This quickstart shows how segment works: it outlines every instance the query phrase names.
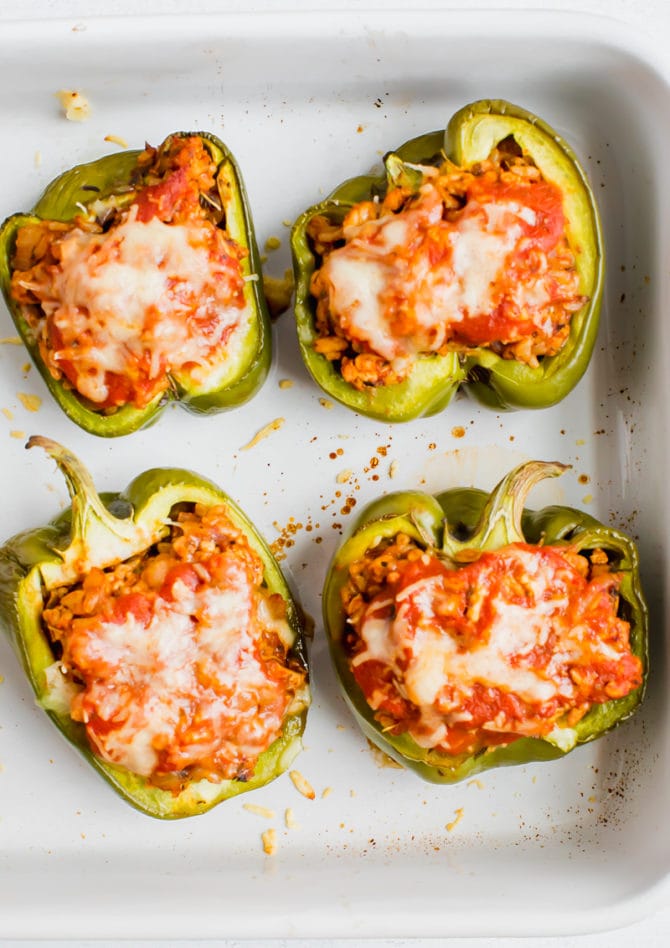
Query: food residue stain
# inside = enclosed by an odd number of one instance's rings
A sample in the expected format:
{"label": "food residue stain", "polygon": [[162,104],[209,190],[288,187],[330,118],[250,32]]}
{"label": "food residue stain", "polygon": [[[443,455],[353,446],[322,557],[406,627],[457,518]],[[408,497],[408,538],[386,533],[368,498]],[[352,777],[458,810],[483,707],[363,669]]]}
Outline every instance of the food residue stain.
{"label": "food residue stain", "polygon": [[453,831],[463,818],[464,811],[462,807],[455,810],[455,819],[450,822],[446,824],[445,828],[449,832]]}
{"label": "food residue stain", "polygon": [[18,393],[18,397],[26,410],[33,413],[37,412],[41,406],[42,400],[40,397],[34,394],[22,393]]}
{"label": "food residue stain", "polygon": [[331,400],[321,397],[323,398],[319,398],[319,402],[321,406],[328,410],[334,409],[334,404]]}
{"label": "food residue stain", "polygon": [[269,436],[273,432],[280,429],[283,425],[286,418],[280,417],[275,419],[259,430],[253,438],[246,444],[239,449],[245,451],[257,446],[256,445],[261,441]]}
{"label": "food residue stain", "polygon": [[464,426],[456,426],[451,429],[451,433],[452,437],[460,439],[464,437],[466,432]]}
{"label": "food residue stain", "polygon": [[376,764],[380,768],[385,768],[404,769],[401,765],[376,745],[369,740],[368,739],[368,744],[371,755]]}
{"label": "food residue stain", "polygon": [[[273,524],[279,535],[270,545],[271,550],[276,559],[280,560],[285,558],[286,554],[286,550],[294,546],[295,542],[294,538],[299,531],[304,529],[308,534],[320,529],[320,522],[314,523],[309,517],[305,523],[296,520],[290,516],[288,521],[283,527],[277,520]],[[323,541],[320,536],[313,536],[313,541],[318,544]]]}

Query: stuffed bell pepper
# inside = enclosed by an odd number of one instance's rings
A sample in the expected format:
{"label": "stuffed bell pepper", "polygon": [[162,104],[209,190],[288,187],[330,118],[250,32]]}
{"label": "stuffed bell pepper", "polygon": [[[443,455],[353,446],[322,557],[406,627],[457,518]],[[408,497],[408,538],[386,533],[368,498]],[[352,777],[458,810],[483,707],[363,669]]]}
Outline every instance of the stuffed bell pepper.
{"label": "stuffed bell pepper", "polygon": [[232,155],[218,139],[207,133],[175,133],[158,146],[111,155],[70,170],[51,183],[31,213],[11,216],[0,229],[0,283],[16,327],[55,399],[70,418],[87,431],[100,436],[123,435],[150,424],[169,400],[176,400],[194,412],[209,413],[235,407],[254,395],[266,377],[271,353],[269,318],[263,293],[259,258],[243,182]]}
{"label": "stuffed bell pepper", "polygon": [[444,409],[461,384],[488,406],[499,408],[542,408],[558,402],[576,385],[588,366],[597,333],[604,264],[601,228],[596,204],[585,174],[569,146],[541,119],[507,102],[484,100],[465,107],[452,118],[445,132],[434,132],[409,141],[385,157],[385,175],[356,177],[339,186],[326,200],[306,211],[294,225],[292,244],[296,277],[296,322],[302,356],[315,381],[335,399],[364,415],[396,423]]}
{"label": "stuffed bell pepper", "polygon": [[564,465],[531,461],[508,474],[490,495],[475,489],[451,490],[436,497],[416,492],[390,494],[369,506],[334,557],[324,589],[324,619],[335,666],[348,703],[365,735],[398,762],[434,782],[454,782],[495,766],[556,758],[601,735],[633,713],[642,700],[647,670],[647,611],[640,585],[637,550],[631,539],[576,510],[555,505],[536,512],[523,508],[527,493],[540,479],[561,474]]}
{"label": "stuffed bell pepper", "polygon": [[138,476],[123,493],[98,496],[87,471],[74,456],[49,439],[34,437],[28,444],[43,447],[54,459],[67,481],[73,506],[47,526],[13,537],[0,552],[0,617],[38,699],[60,730],[127,801],[148,815],[169,819],[196,815],[230,797],[268,783],[284,771],[300,749],[309,698],[303,617],[269,548],[240,509],[215,485],[185,470],[155,469]]}

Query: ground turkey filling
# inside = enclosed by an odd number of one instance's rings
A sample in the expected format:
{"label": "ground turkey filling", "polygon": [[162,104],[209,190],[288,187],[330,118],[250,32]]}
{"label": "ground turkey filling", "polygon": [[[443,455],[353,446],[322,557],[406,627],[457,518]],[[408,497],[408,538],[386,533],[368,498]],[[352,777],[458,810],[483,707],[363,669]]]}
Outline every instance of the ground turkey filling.
{"label": "ground turkey filling", "polygon": [[42,360],[52,376],[74,390],[96,410],[111,411],[126,404],[141,409],[170,388],[170,375],[203,383],[230,353],[231,359],[248,326],[241,262],[247,254],[223,229],[223,212],[215,181],[217,167],[199,137],[170,138],[160,150],[149,147],[138,157],[138,184],[126,194],[93,203],[69,224],[51,221],[31,222],[18,229],[10,291],[35,335]]}
{"label": "ground turkey filling", "polygon": [[537,367],[540,357],[557,354],[568,338],[572,315],[586,304],[567,235],[561,192],[556,185],[544,180],[538,168],[510,142],[502,143],[489,159],[465,171],[448,162],[439,168],[423,167],[420,188],[391,187],[383,201],[366,201],[353,206],[340,225],[319,214],[308,224],[308,236],[319,263],[309,286],[316,301],[316,351],[337,364],[345,381],[357,388],[398,383],[408,376],[418,355],[487,347],[503,357]]}
{"label": "ground turkey filling", "polygon": [[642,662],[630,651],[630,624],[618,616],[620,576],[611,570],[605,552],[596,550],[587,557],[567,547],[539,547],[518,543],[477,556],[474,561],[457,568],[418,546],[402,533],[392,541],[384,541],[352,565],[342,596],[348,623],[344,643],[353,676],[386,734],[409,734],[420,746],[451,754],[474,752],[484,747],[507,744],[523,736],[546,737],[556,726],[573,727],[594,705],[625,696],[642,683]]}
{"label": "ground turkey filling", "polygon": [[217,782],[225,778],[249,779],[259,756],[279,737],[286,717],[298,703],[306,681],[303,667],[288,655],[294,636],[287,622],[285,599],[264,589],[262,561],[221,507],[175,510],[171,535],[147,553],[104,570],[94,568],[75,587],[54,589],[43,613],[43,622],[59,656],[58,669],[72,685],[71,718],[84,724],[93,751],[107,762],[118,764],[160,786],[179,789],[185,777]]}

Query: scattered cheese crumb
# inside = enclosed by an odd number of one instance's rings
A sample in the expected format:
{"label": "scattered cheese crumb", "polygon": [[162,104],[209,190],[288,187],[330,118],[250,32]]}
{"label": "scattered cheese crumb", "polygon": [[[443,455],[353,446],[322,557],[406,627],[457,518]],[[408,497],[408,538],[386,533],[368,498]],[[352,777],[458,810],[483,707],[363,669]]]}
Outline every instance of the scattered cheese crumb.
{"label": "scattered cheese crumb", "polygon": [[275,812],[268,808],[251,803],[243,803],[243,808],[249,812],[264,818],[271,819],[275,818]]}
{"label": "scattered cheese crumb", "polygon": [[248,450],[256,446],[261,441],[275,431],[281,428],[285,421],[285,418],[281,417],[275,419],[262,428],[246,445],[242,446],[241,450]]}
{"label": "scattered cheese crumb", "polygon": [[19,336],[12,336],[10,337],[6,337],[0,338],[0,344],[21,345],[21,340]]}
{"label": "scattered cheese crumb", "polygon": [[283,226],[287,227],[289,228],[293,226],[293,222],[291,220],[285,219],[282,222]]}
{"label": "scattered cheese crumb", "polygon": [[590,494],[586,494],[582,499],[582,503],[586,505],[590,504],[593,500],[593,496]]}
{"label": "scattered cheese crumb", "polygon": [[484,785],[481,780],[477,779],[471,779],[467,784],[467,786],[476,786],[479,790],[484,789]]}
{"label": "scattered cheese crumb", "polygon": [[594,795],[588,797],[588,801],[589,803],[593,803],[597,802],[597,800],[596,796],[592,796]]}
{"label": "scattered cheese crumb", "polygon": [[31,363],[27,362],[22,365],[22,373],[27,374],[31,369],[32,368]]}
{"label": "scattered cheese crumb", "polygon": [[64,111],[66,119],[70,121],[80,122],[88,119],[91,111],[91,107],[87,98],[77,91],[60,90],[56,95]]}
{"label": "scattered cheese crumb", "polygon": [[352,797],[352,798],[356,796],[356,792],[354,789],[350,789],[350,797]]}
{"label": "scattered cheese crumb", "polygon": [[292,770],[288,775],[296,788],[302,795],[311,800],[315,799],[315,792],[311,785],[301,773],[296,770]]}
{"label": "scattered cheese crumb", "polygon": [[279,249],[281,246],[281,241],[278,237],[274,236],[270,236],[265,243],[265,250],[270,251]]}
{"label": "scattered cheese crumb", "polygon": [[279,389],[287,389],[292,388],[294,384],[293,380],[289,379],[281,379],[279,382]]}
{"label": "scattered cheese crumb", "polygon": [[296,829],[300,827],[295,818],[293,809],[289,807],[285,811],[285,824],[288,829]]}
{"label": "scattered cheese crumb", "polygon": [[333,402],[328,399],[324,398],[319,398],[319,402],[325,409],[330,410],[334,407]]}
{"label": "scattered cheese crumb", "polygon": [[23,393],[18,393],[18,398],[26,409],[28,411],[33,413],[38,411],[42,403],[42,399],[38,395]]}
{"label": "scattered cheese crumb", "polygon": [[118,145],[122,148],[127,149],[128,147],[128,142],[123,138],[119,136],[113,135],[106,135],[103,140]]}
{"label": "scattered cheese crumb", "polygon": [[446,824],[447,831],[451,832],[458,824],[462,820],[464,811],[463,812],[463,808],[457,808],[455,811],[455,819],[452,821]]}
{"label": "scattered cheese crumb", "polygon": [[397,472],[398,466],[398,460],[393,460],[389,467],[389,477],[394,478]]}
{"label": "scattered cheese crumb", "polygon": [[19,439],[23,440],[26,436],[26,432],[19,430],[14,430],[10,431],[10,433],[11,438]]}
{"label": "scattered cheese crumb", "polygon": [[35,152],[34,159],[34,164],[36,168],[40,168],[42,161],[42,155],[40,150],[36,150]]}
{"label": "scattered cheese crumb", "polygon": [[276,853],[277,845],[276,846],[277,835],[275,829],[269,829],[262,834],[261,836],[264,852],[268,855],[273,855]]}
{"label": "scattered cheese crumb", "polygon": [[12,411],[8,408],[4,407],[6,408],[2,408],[2,412],[5,417],[9,420],[12,420],[14,416]]}
{"label": "scattered cheese crumb", "polygon": [[327,786],[323,791],[320,798],[324,799],[331,795],[333,791],[333,787]]}
{"label": "scattered cheese crumb", "polygon": [[344,483],[348,482],[351,478],[353,473],[350,469],[347,469],[342,471],[337,475],[336,479],[337,483]]}
{"label": "scattered cheese crumb", "polygon": [[4,681],[4,677],[1,673],[0,675],[0,683],[1,685]]}

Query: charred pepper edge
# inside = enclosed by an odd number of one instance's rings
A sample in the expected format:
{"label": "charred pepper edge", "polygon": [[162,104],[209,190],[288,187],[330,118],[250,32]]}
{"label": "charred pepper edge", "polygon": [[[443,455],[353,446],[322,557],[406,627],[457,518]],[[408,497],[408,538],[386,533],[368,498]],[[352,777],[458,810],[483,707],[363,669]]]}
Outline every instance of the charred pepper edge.
{"label": "charred pepper edge", "polygon": [[[546,122],[526,110],[502,100],[480,100],[462,108],[452,117],[445,132],[430,132],[405,143],[393,153],[407,163],[439,164],[445,153],[451,157],[457,141],[470,121],[486,121],[486,117],[527,123],[528,135],[551,147],[560,158],[568,183],[588,212],[588,222],[570,221],[570,229],[579,233],[587,227],[592,250],[584,255],[581,246],[573,249],[587,271],[582,278],[590,300],[572,319],[569,339],[557,355],[544,358],[538,369],[499,356],[485,348],[475,349],[462,360],[457,358],[449,365],[448,358],[435,355],[420,356],[416,366],[432,365],[436,367],[424,384],[416,385],[420,392],[400,391],[404,382],[378,395],[378,390],[360,393],[346,382],[324,356],[314,352],[315,328],[315,306],[309,292],[310,279],[316,267],[316,259],[310,248],[306,233],[308,221],[318,214],[327,214],[339,221],[358,202],[386,192],[387,180],[384,175],[364,175],[347,180],[336,188],[326,200],[306,210],[295,223],[291,237],[296,286],[295,314],[301,354],[312,377],[330,395],[349,407],[369,416],[389,421],[402,421],[443,410],[460,386],[484,405],[499,410],[548,407],[563,399],[579,381],[588,367],[597,336],[605,266],[604,241],[597,204],[585,173],[573,150]],[[430,377],[437,373],[438,395],[433,394]],[[498,143],[511,132],[496,136]]]}
{"label": "charred pepper edge", "polygon": [[[163,819],[178,819],[203,813],[224,800],[269,783],[285,771],[300,750],[310,697],[305,633],[306,619],[269,547],[242,509],[215,484],[195,473],[179,469],[154,469],[139,475],[121,493],[103,493],[92,498],[82,497],[81,474],[91,479],[79,461],[50,439],[33,437],[26,446],[41,446],[52,456],[67,479],[74,504],[43,527],[28,530],[11,538],[0,550],[0,621],[39,702],[60,731],[128,803],[147,815]],[[258,759],[253,777],[247,781],[226,780],[216,784],[206,781],[192,781],[178,794],[152,786],[147,779],[103,761],[92,752],[82,724],[73,721],[67,712],[55,709],[45,681],[45,670],[56,660],[40,621],[43,604],[44,572],[62,567],[69,549],[77,544],[77,529],[90,527],[89,515],[106,517],[113,529],[118,528],[132,540],[133,531],[143,534],[142,517],[155,527],[178,502],[224,504],[233,523],[241,529],[263,562],[266,588],[281,595],[287,606],[287,620],[295,638],[288,655],[306,672],[304,706],[285,718],[282,733]],[[96,561],[104,565],[105,556]],[[72,469],[73,460],[80,470]]]}
{"label": "charred pepper edge", "polygon": [[[404,532],[425,548],[433,536],[437,549],[445,549],[450,535],[464,548],[486,525],[484,515],[495,493],[471,488],[459,488],[433,495],[410,491],[392,493],[368,505],[350,528],[332,559],[323,590],[323,619],[332,660],[346,701],[365,736],[396,761],[413,770],[429,782],[454,783],[493,767],[555,759],[565,756],[573,747],[564,750],[544,738],[521,738],[508,745],[486,749],[470,755],[449,755],[423,749],[407,735],[394,736],[383,733],[354,678],[341,644],[346,624],[339,594],[347,579],[349,565],[384,538]],[[616,569],[624,575],[619,590],[621,611],[631,626],[631,650],[643,663],[643,683],[627,696],[594,706],[574,728],[577,746],[598,738],[630,717],[644,699],[649,667],[648,644],[648,610],[641,586],[638,551],[633,541],[618,530],[604,526],[591,516],[574,508],[554,505],[536,511],[523,506],[523,498],[516,497],[519,534],[526,542],[553,545],[571,544],[581,549],[602,548],[616,560]],[[504,479],[513,488],[515,474],[529,465],[522,465]],[[556,465],[554,476],[565,466]]]}
{"label": "charred pepper edge", "polygon": [[[6,303],[20,336],[49,391],[68,417],[87,432],[102,437],[122,436],[152,425],[169,403],[175,401],[195,414],[211,414],[235,408],[247,401],[260,389],[269,371],[272,355],[271,325],[262,283],[262,270],[246,188],[234,157],[225,145],[212,134],[204,132],[176,132],[166,138],[195,136],[201,139],[217,164],[217,178],[224,173],[229,176],[232,186],[232,202],[226,209],[226,217],[234,221],[239,232],[232,238],[249,251],[249,257],[242,263],[245,276],[258,275],[258,280],[245,280],[245,297],[253,309],[254,320],[245,343],[246,351],[239,371],[229,383],[218,389],[189,391],[185,385],[173,380],[171,388],[157,396],[142,410],[127,404],[109,415],[90,407],[60,380],[54,379],[40,356],[38,345],[20,307],[10,296],[11,258],[18,228],[31,221],[51,219],[67,222],[73,219],[81,204],[114,193],[128,181],[135,167],[140,150],[111,154],[69,169],[49,184],[31,213],[17,213],[6,219],[0,228],[0,284]],[[100,189],[95,192],[83,189],[92,182]]]}

